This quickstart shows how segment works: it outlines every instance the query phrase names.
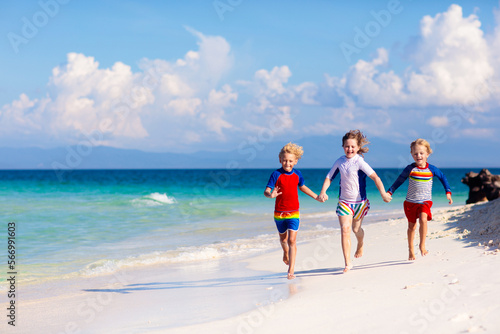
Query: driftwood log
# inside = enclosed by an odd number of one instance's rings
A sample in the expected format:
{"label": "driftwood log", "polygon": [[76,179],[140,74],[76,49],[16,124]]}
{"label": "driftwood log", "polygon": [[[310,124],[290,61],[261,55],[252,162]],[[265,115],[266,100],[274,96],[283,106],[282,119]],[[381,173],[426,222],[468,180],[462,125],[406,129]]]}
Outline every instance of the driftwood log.
{"label": "driftwood log", "polygon": [[462,178],[461,182],[469,186],[469,197],[465,203],[468,204],[480,202],[485,201],[491,201],[500,197],[500,175],[494,175],[487,169],[483,169],[478,173],[472,172],[466,173],[466,177]]}

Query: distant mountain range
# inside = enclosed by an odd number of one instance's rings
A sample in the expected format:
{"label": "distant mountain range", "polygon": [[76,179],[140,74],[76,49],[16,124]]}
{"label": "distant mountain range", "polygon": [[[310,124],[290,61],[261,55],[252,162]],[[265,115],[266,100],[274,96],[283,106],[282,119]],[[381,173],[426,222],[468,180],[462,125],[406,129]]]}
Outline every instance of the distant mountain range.
{"label": "distant mountain range", "polygon": [[[281,142],[257,143],[242,142],[235,150],[224,152],[214,152],[202,151],[188,154],[172,153],[159,153],[128,149],[123,149],[101,146],[72,146],[49,149],[35,148],[0,148],[0,169],[57,169],[61,170],[82,169],[155,169],[188,168],[198,169],[209,168],[235,169],[254,168],[279,168],[278,153],[285,142]],[[442,168],[451,167],[464,167],[487,168],[500,167],[500,154],[492,154],[492,142],[477,142],[470,143],[464,140],[450,140],[443,143],[433,145],[434,153],[428,161]],[[334,161],[344,153],[341,144],[341,136],[317,136],[303,138],[295,142],[304,147],[304,155],[296,168],[330,168]],[[413,161],[409,153],[409,144],[402,144],[394,143],[378,138],[372,138],[369,146],[370,150],[365,156],[366,161],[374,168],[392,167],[400,169]]]}

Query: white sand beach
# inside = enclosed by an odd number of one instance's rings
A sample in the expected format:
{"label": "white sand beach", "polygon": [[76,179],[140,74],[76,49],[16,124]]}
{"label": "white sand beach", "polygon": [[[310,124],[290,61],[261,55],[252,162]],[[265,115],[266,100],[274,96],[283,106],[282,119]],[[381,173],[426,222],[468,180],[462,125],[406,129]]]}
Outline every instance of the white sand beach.
{"label": "white sand beach", "polygon": [[[322,238],[298,245],[296,280],[286,281],[286,267],[281,261],[281,254],[278,250],[228,264],[199,264],[166,272],[160,267],[150,267],[82,281],[46,284],[43,291],[34,292],[37,287],[19,287],[21,297],[18,303],[16,327],[7,326],[5,318],[0,327],[2,333],[283,333],[489,333],[500,333],[500,277],[498,273],[500,262],[500,199],[489,203],[433,209],[434,220],[430,222],[427,243],[429,254],[425,257],[418,255],[416,261],[408,261],[406,234],[407,223],[404,217],[366,225],[364,256],[354,261],[354,269],[342,275],[343,260],[338,232],[330,232]],[[2,303],[1,308],[5,310],[7,304]]]}

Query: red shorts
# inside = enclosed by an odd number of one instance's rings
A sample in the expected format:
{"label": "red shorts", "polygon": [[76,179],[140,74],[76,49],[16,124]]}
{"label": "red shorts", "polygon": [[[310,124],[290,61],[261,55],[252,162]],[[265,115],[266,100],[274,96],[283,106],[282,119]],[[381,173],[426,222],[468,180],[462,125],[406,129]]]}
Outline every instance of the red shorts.
{"label": "red shorts", "polygon": [[406,201],[404,201],[404,211],[407,218],[410,223],[416,223],[417,219],[420,218],[420,213],[426,213],[428,217],[427,220],[432,220],[431,208],[434,202],[430,201],[424,201],[424,203],[414,203]]}

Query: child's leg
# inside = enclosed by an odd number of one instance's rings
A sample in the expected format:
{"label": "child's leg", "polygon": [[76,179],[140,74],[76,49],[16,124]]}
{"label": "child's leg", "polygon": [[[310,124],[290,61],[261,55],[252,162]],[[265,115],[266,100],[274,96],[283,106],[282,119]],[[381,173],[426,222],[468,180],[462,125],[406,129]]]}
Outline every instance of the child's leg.
{"label": "child's leg", "polygon": [[408,222],[408,227],[407,234],[408,240],[409,256],[408,260],[412,261],[416,259],[415,254],[414,247],[414,243],[413,245],[416,229],[416,222],[412,223],[413,222]]}
{"label": "child's leg", "polygon": [[354,257],[357,258],[361,257],[363,254],[363,249],[364,231],[361,227],[362,222],[363,218],[359,219],[353,219],[352,225],[352,229],[357,239],[357,248]]}
{"label": "child's leg", "polygon": [[347,215],[345,216],[338,216],[341,229],[341,241],[342,247],[345,263],[345,267],[344,272],[346,272],[352,268],[350,257],[351,244],[350,237],[350,233],[352,225],[352,215]]}
{"label": "child's leg", "polygon": [[294,268],[296,257],[297,248],[296,245],[296,241],[297,231],[289,230],[288,231],[288,240],[289,258],[289,262],[288,279],[294,279],[295,277],[294,272]]}
{"label": "child's leg", "polygon": [[283,233],[279,233],[280,243],[283,250],[283,262],[287,265],[289,265],[289,256],[288,237],[288,231],[287,231]]}
{"label": "child's leg", "polygon": [[420,224],[419,228],[420,242],[419,246],[421,253],[422,257],[428,254],[428,251],[426,250],[425,243],[427,231],[427,214],[423,212],[420,213],[419,224]]}

